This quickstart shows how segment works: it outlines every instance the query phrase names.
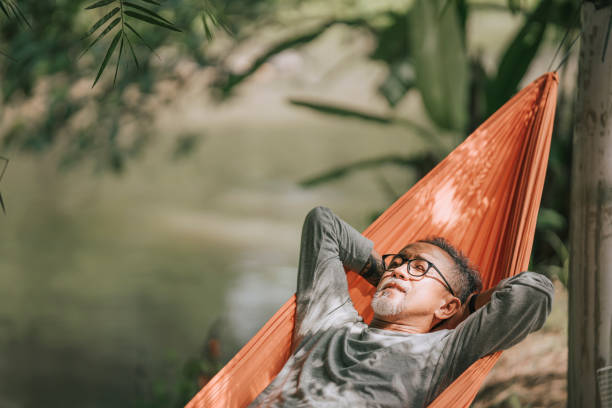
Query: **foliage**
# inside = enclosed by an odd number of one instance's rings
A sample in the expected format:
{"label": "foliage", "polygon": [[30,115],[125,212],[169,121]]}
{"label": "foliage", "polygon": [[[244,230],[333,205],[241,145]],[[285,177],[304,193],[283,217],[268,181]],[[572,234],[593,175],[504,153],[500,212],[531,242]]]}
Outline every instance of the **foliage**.
{"label": "foliage", "polygon": [[[59,168],[69,169],[85,160],[91,161],[97,171],[123,172],[129,160],[139,157],[153,137],[151,113],[143,108],[143,101],[155,97],[158,77],[170,78],[180,83],[172,65],[174,61],[166,56],[164,62],[158,52],[165,46],[172,45],[180,50],[181,55],[202,67],[213,64],[202,49],[216,34],[217,29],[226,32],[239,32],[238,27],[265,10],[267,0],[230,0],[220,3],[209,0],[167,0],[163,2],[152,0],[57,0],[52,2],[0,0],[4,8],[0,8],[0,51],[8,57],[0,57],[0,146],[6,156],[12,149],[41,154],[60,144]],[[39,100],[45,108],[35,120],[18,117],[6,121],[7,107],[19,106],[29,100]],[[115,62],[113,81],[104,81],[103,71]],[[84,92],[79,85],[85,81],[95,84],[94,91]],[[196,146],[179,139],[183,153]],[[133,63],[126,66],[124,57],[130,58]]]}
{"label": "foliage", "polygon": [[143,399],[136,404],[134,408],[183,408],[193,397],[224,365],[223,360],[227,358],[225,350],[233,349],[232,341],[225,338],[222,334],[223,329],[221,320],[217,320],[211,327],[200,349],[199,355],[188,359],[181,366],[170,381],[159,379],[152,381],[145,380]]}
{"label": "foliage", "polygon": [[[466,27],[472,11],[484,4],[459,0],[415,0],[412,6],[402,11],[395,9],[378,9],[377,13],[325,19],[311,30],[279,41],[261,53],[243,73],[221,75],[217,85],[224,95],[230,95],[233,88],[253,73],[261,65],[282,51],[313,41],[336,23],[367,29],[376,39],[378,45],[370,57],[383,62],[389,67],[387,77],[378,88],[392,109],[410,92],[418,92],[435,129],[429,129],[393,116],[383,116],[327,103],[291,99],[289,103],[325,114],[382,124],[402,125],[428,142],[429,148],[422,153],[375,157],[341,166],[303,180],[301,185],[311,187],[343,177],[352,172],[392,164],[415,171],[417,178],[426,173],[447,154],[450,148],[436,135],[443,131],[450,131],[465,137],[515,93],[544,41],[547,32],[567,33],[578,28],[579,4],[570,0],[538,0],[531,9],[524,8],[524,2],[509,0],[506,8],[497,11],[524,15],[524,20],[520,28],[502,52],[495,71],[488,72],[485,68],[480,54],[470,55]],[[546,274],[558,276],[562,282],[567,283],[568,186],[570,163],[571,137],[573,126],[572,110],[573,98],[561,88],[558,110],[540,216],[538,223],[531,267]],[[389,192],[390,202],[398,196],[381,180],[382,188]],[[563,54],[569,52],[569,44],[564,43]]]}

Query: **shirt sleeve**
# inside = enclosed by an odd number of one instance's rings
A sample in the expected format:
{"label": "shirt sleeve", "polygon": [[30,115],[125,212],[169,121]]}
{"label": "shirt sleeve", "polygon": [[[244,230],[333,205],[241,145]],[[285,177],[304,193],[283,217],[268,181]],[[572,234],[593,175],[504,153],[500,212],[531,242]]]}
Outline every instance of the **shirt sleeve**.
{"label": "shirt sleeve", "polygon": [[345,268],[359,272],[366,263],[373,248],[373,242],[362,235],[351,226],[337,216],[328,208],[319,206],[311,210],[306,216],[302,231],[297,284],[297,301],[295,325],[292,345],[294,350],[303,338],[317,331],[349,321],[356,321],[361,319],[353,306],[348,291]]}
{"label": "shirt sleeve", "polygon": [[545,276],[538,273],[526,271],[499,282],[488,303],[476,311],[456,327],[451,333],[442,353],[442,358],[446,357],[448,381],[452,381],[474,362],[484,356],[510,347],[522,341],[528,334],[541,328],[550,312],[553,298],[554,289],[551,281]]}

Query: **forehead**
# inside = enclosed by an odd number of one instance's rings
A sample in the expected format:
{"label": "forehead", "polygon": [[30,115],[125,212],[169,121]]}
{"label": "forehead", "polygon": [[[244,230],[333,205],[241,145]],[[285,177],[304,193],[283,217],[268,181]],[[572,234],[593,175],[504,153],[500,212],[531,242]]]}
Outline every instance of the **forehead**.
{"label": "forehead", "polygon": [[400,252],[403,255],[411,257],[420,257],[430,261],[437,265],[451,267],[454,265],[454,261],[450,255],[445,251],[437,246],[426,242],[417,242],[406,245]]}

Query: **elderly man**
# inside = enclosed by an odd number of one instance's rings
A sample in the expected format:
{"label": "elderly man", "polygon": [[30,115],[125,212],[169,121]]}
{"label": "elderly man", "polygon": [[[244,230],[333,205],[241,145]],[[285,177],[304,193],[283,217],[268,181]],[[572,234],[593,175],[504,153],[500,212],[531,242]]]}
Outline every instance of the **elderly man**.
{"label": "elderly man", "polygon": [[[373,243],[325,207],[316,207],[308,213],[303,226],[298,275],[296,317],[291,356],[276,378],[255,400],[249,407],[422,407],[433,401],[437,395],[475,361],[488,354],[514,345],[542,326],[551,309],[553,286],[548,278],[532,272],[524,272],[501,281],[495,288],[482,292],[479,274],[470,267],[467,259],[444,239],[434,238],[409,244],[396,254],[379,255],[373,248]],[[344,266],[356,271],[378,287],[371,303],[375,316],[368,326],[354,309],[349,296]]]}

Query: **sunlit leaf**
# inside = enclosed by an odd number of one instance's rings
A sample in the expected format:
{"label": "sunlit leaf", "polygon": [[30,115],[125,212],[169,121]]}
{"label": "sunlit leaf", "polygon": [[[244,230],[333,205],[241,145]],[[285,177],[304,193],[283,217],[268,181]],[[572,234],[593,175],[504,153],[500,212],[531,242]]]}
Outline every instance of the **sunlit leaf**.
{"label": "sunlit leaf", "polygon": [[79,58],[84,54],[96,43],[115,27],[120,21],[121,19],[122,18],[118,17],[112,21],[107,27],[104,31],[102,31],[98,37],[88,45],[85,49],[79,56]]}
{"label": "sunlit leaf", "polygon": [[409,37],[415,75],[415,82],[421,94],[425,106],[432,120],[440,127],[461,132],[465,131],[468,117],[467,110],[469,76],[468,71],[468,59],[464,45],[463,34],[456,7],[449,7],[444,14],[440,15],[439,11],[442,5],[442,0],[416,0],[410,14],[409,25],[410,33]]}
{"label": "sunlit leaf", "polygon": [[164,18],[158,14],[146,8],[130,2],[126,1],[122,3],[126,6],[131,7],[144,12],[152,16],[161,20],[167,24],[169,25],[173,25],[173,23]]}
{"label": "sunlit leaf", "polygon": [[117,33],[111,42],[104,59],[93,84],[92,87],[93,88],[99,79],[105,68],[110,58],[116,47],[117,43],[122,35],[122,31],[118,31]]}
{"label": "sunlit leaf", "polygon": [[101,0],[89,6],[85,7],[85,9],[92,9],[102,7],[111,3],[115,2],[117,0]]}
{"label": "sunlit leaf", "polygon": [[82,38],[83,39],[89,36],[105,23],[118,12],[119,12],[120,8],[119,7],[115,7],[115,8],[98,20],[91,28]]}
{"label": "sunlit leaf", "polygon": [[118,57],[117,59],[115,72],[113,82],[113,87],[115,84],[119,67],[122,54],[123,44],[124,46],[124,39],[122,34],[119,50]]}
{"label": "sunlit leaf", "polygon": [[148,23],[169,29],[174,31],[181,32],[181,30],[172,25],[170,25],[147,16],[130,10],[128,10],[124,11],[124,13],[129,16],[140,20]]}
{"label": "sunlit leaf", "polygon": [[497,109],[515,93],[520,83],[536,54],[543,40],[547,25],[546,18],[554,1],[552,0],[542,0],[526,21],[504,53],[498,67],[497,75],[489,88],[487,95],[487,104],[489,113],[493,112]]}

